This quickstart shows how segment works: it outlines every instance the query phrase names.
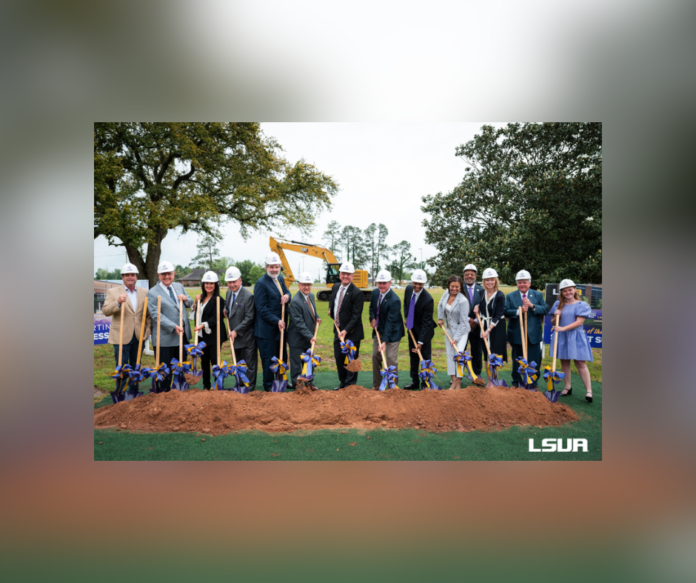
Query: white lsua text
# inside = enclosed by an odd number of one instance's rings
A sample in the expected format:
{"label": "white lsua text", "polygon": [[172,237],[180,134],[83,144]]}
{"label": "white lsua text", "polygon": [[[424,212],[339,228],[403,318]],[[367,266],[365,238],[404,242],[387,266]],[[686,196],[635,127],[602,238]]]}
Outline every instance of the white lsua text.
{"label": "white lsua text", "polygon": [[[534,439],[530,437],[529,442],[529,452],[576,452],[581,451],[588,452],[588,444],[587,439],[581,438],[566,439],[558,438],[546,438],[542,440],[541,449],[535,448]],[[564,441],[566,442],[566,447],[562,446]]]}

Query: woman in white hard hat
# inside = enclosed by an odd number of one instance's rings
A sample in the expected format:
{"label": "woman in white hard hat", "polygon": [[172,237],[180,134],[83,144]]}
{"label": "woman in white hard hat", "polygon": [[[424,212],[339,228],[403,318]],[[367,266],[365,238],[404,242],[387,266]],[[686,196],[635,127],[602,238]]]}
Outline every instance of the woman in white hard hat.
{"label": "woman in white hard hat", "polygon": [[451,378],[452,382],[450,389],[461,389],[461,378],[458,374],[454,358],[457,352],[461,352],[465,349],[470,328],[468,317],[470,310],[469,302],[461,291],[463,287],[463,281],[461,277],[455,275],[448,278],[447,283],[447,288],[438,305],[438,325],[444,325],[449,335],[452,339],[451,343],[446,344],[447,364],[447,371]]}
{"label": "woman in white hard hat", "polygon": [[[211,362],[213,366],[218,363],[217,327],[220,326],[220,345],[228,339],[227,331],[224,322],[224,301],[220,299],[220,308],[219,321],[217,317],[217,302],[216,298],[220,296],[218,278],[216,273],[208,270],[201,279],[202,293],[197,296],[197,309],[201,310],[200,324],[193,329],[200,332],[202,341],[206,343],[201,359],[204,389],[211,390]],[[198,321],[198,316],[196,312],[194,321]]]}
{"label": "woman in white hard hat", "polygon": [[504,314],[505,296],[501,291],[497,273],[495,269],[489,268],[483,271],[482,279],[484,294],[478,304],[474,306],[473,311],[480,316],[483,327],[481,337],[489,343],[491,353],[499,356],[507,363],[507,350],[506,327]]}
{"label": "woman in white hard hat", "polygon": [[586,362],[593,362],[593,356],[587,335],[582,327],[585,319],[591,315],[591,309],[589,305],[580,299],[580,295],[573,281],[565,278],[559,285],[561,299],[555,302],[551,309],[551,315],[560,314],[560,325],[555,330],[558,336],[557,358],[561,359],[562,370],[565,374],[564,380],[565,389],[560,396],[567,396],[572,394],[570,361],[574,360],[578,371],[586,390],[585,398],[589,403],[593,402],[590,374]]}

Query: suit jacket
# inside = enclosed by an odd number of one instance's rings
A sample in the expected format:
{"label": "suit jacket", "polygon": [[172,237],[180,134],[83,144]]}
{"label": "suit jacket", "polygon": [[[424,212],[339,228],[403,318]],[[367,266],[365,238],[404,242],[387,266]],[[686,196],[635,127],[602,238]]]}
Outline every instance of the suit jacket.
{"label": "suit jacket", "polygon": [[[280,340],[280,331],[278,328],[278,322],[281,318],[281,294],[272,278],[265,273],[255,284],[253,294],[256,312],[256,317],[254,327],[254,335],[259,338],[263,338],[278,341]],[[279,275],[278,280],[284,294],[292,296],[289,291],[284,282],[284,278]],[[288,314],[286,305],[286,326]]]}
{"label": "suit jacket", "polygon": [[225,307],[228,317],[230,332],[235,331],[237,334],[234,344],[235,348],[240,348],[255,345],[254,330],[254,324],[256,311],[253,294],[247,288],[241,287],[236,294],[234,307],[231,305],[232,297],[232,293],[228,288],[225,303]]}
{"label": "suit jacket", "polygon": [[[363,292],[352,283],[347,288],[341,304],[341,308],[338,317],[341,331],[347,330],[346,339],[354,343],[361,341],[364,337],[364,330],[362,320],[362,313],[364,305],[364,297]],[[334,307],[338,299],[338,294],[342,286],[337,284],[333,286],[329,302],[329,307],[330,317],[335,320],[334,315]],[[338,333],[334,325],[334,333],[337,337]]]}
{"label": "suit jacket", "polygon": [[[124,319],[123,342],[129,344],[135,332],[136,337],[140,340],[140,332],[143,315],[144,302],[148,295],[148,291],[142,288],[136,287],[137,299],[137,310],[133,311],[132,305],[129,298],[119,307],[117,300],[118,296],[126,293],[126,288],[124,284],[116,287],[108,289],[105,301],[102,307],[102,313],[106,316],[112,316],[112,322],[110,328],[108,344],[119,344],[121,309],[124,309]],[[149,312],[146,316],[146,320],[143,340],[147,339],[150,335],[150,331],[152,322]]]}
{"label": "suit jacket", "polygon": [[[228,339],[228,335],[226,327],[224,323],[224,300],[220,297],[220,312],[219,321],[217,318],[217,299],[213,296],[205,305],[201,313],[200,322],[202,324],[207,323],[211,332],[209,335],[204,328],[199,332],[199,341],[202,339],[208,345],[215,345],[217,342],[217,327],[220,326],[220,345]],[[198,316],[196,313],[194,321],[198,321]]]}
{"label": "suit jacket", "polygon": [[446,318],[446,306],[450,297],[449,289],[445,291],[438,305],[438,319],[445,321],[445,328],[449,327],[453,337],[453,340],[458,341],[466,334],[470,332],[470,327],[468,315],[470,311],[469,303],[463,293],[459,292],[454,301],[450,315]]}
{"label": "suit jacket", "polygon": [[[469,318],[477,321],[475,313],[473,311],[473,307],[478,304],[484,296],[485,292],[484,288],[476,282],[474,286],[473,302],[469,299],[468,287],[465,282],[462,293],[469,302],[470,308]],[[470,334],[480,338],[481,331],[479,327],[476,326],[470,329]]]}
{"label": "suit jacket", "polygon": [[[175,326],[179,325],[180,314],[179,309],[179,301],[173,302],[167,291],[158,283],[148,291],[148,308],[152,321],[152,341],[156,346],[157,338],[157,298],[161,296],[160,346],[171,347],[179,345],[179,336],[175,331]],[[175,297],[183,293],[188,297],[183,306],[183,324],[186,336],[189,340],[192,338],[187,309],[193,305],[193,301],[179,282],[173,282],[171,287]]]}
{"label": "suit jacket", "polygon": [[[427,290],[423,288],[420,293],[414,307],[414,322],[412,331],[417,341],[425,346],[433,337],[436,324],[433,319],[434,305],[434,300]],[[404,298],[404,321],[407,322],[411,298],[413,294],[413,284],[406,287]]]}
{"label": "suit jacket", "polygon": [[[543,323],[544,316],[548,311],[544,296],[541,292],[530,289],[527,293],[527,297],[534,306],[534,310],[529,309],[527,313],[528,341],[531,344],[537,344],[542,341]],[[517,289],[507,295],[505,302],[504,315],[509,319],[507,331],[507,339],[510,344],[522,344],[518,309],[522,304],[522,295]]]}
{"label": "suit jacket", "polygon": [[[316,323],[316,305],[314,295],[310,293],[306,301],[303,293],[297,292],[289,304],[290,321],[287,333],[289,347],[305,347],[309,345],[310,341],[313,337]],[[308,301],[312,306],[313,314],[308,305]]]}
{"label": "suit jacket", "polygon": [[[386,343],[397,342],[405,335],[404,326],[401,311],[401,301],[394,291],[390,289],[385,295],[380,308],[380,316],[377,330],[380,334],[381,341]],[[372,292],[369,313],[370,321],[376,318],[378,301],[380,296],[379,289],[375,288]],[[376,335],[375,330],[373,330],[373,339]]]}

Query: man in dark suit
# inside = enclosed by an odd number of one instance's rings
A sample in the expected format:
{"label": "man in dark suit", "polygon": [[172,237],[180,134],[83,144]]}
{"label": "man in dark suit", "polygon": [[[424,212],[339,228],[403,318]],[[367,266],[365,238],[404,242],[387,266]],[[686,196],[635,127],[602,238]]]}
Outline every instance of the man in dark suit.
{"label": "man in dark suit", "polygon": [[[541,350],[541,343],[543,336],[543,319],[548,310],[544,296],[541,292],[530,289],[531,275],[525,270],[520,270],[515,277],[518,291],[509,293],[506,297],[504,311],[505,317],[508,318],[507,338],[512,347],[512,387],[519,387],[522,383],[521,376],[517,371],[519,366],[517,359],[523,357],[522,346],[522,337],[518,310],[521,306],[523,311],[527,313],[528,340],[527,363],[536,362],[536,370],[540,372],[542,359]],[[536,389],[536,381],[532,386]]]}
{"label": "man in dark suit", "polygon": [[[372,292],[369,315],[370,321],[373,328],[373,388],[378,390],[382,380],[380,372],[383,367],[382,353],[386,355],[387,366],[395,366],[398,377],[398,350],[400,339],[405,335],[401,307],[401,301],[391,288],[392,277],[389,271],[381,270],[375,279],[377,286]],[[378,343],[375,330],[379,332],[382,344]]]}
{"label": "man in dark suit", "polygon": [[313,280],[309,272],[303,272],[298,278],[298,282],[300,293],[296,293],[289,305],[290,320],[288,330],[288,339],[291,373],[291,384],[296,386],[297,377],[301,374],[303,362],[301,357],[302,353],[310,349],[315,342],[314,336],[316,324],[322,322],[317,317],[315,298],[311,291]]}
{"label": "man in dark suit", "polygon": [[483,342],[481,339],[481,331],[473,309],[480,301],[484,293],[484,289],[476,283],[477,273],[477,269],[473,264],[469,264],[464,267],[463,276],[465,284],[463,287],[462,292],[469,303],[470,312],[469,315],[469,324],[471,329],[468,338],[468,342],[472,360],[471,362],[474,373],[479,377],[482,370],[482,364]]}
{"label": "man in dark suit", "polygon": [[425,389],[425,383],[419,379],[420,363],[419,350],[424,360],[431,360],[431,342],[436,324],[433,319],[434,303],[432,296],[423,288],[426,281],[426,275],[423,270],[417,269],[412,274],[412,285],[407,286],[404,297],[404,310],[406,318],[406,328],[411,330],[419,347],[415,348],[410,333],[408,339],[410,362],[410,370],[411,384],[402,387],[407,390],[417,390],[420,386]]}
{"label": "man in dark suit", "polygon": [[247,366],[247,371],[246,375],[249,380],[249,391],[255,391],[257,371],[257,348],[254,333],[255,309],[254,296],[250,291],[242,287],[242,278],[241,273],[237,267],[232,266],[227,269],[225,276],[228,289],[225,301],[224,314],[228,319],[231,345],[234,349],[237,362],[244,360]]}
{"label": "man in dark suit", "polygon": [[364,337],[364,331],[362,321],[362,314],[364,303],[363,292],[352,283],[354,276],[354,266],[350,263],[343,263],[339,269],[339,277],[342,284],[333,286],[329,302],[329,316],[334,320],[340,331],[340,334],[334,325],[334,352],[339,378],[339,386],[335,390],[344,388],[348,386],[357,384],[358,373],[348,371],[345,367],[346,355],[342,353],[340,343],[349,340],[355,345],[356,349],[353,355],[356,359],[359,355],[361,341]]}
{"label": "man in dark suit", "polygon": [[[284,278],[280,275],[281,261],[277,253],[270,253],[266,258],[266,274],[257,281],[254,287],[254,300],[256,312],[254,331],[261,361],[264,391],[270,393],[275,375],[271,370],[272,358],[280,356],[280,331],[286,329],[288,316],[286,309],[285,320],[281,319],[281,305],[289,303],[291,295],[284,282]],[[287,367],[287,351],[284,346],[284,361]],[[284,343],[288,340],[285,336]]]}

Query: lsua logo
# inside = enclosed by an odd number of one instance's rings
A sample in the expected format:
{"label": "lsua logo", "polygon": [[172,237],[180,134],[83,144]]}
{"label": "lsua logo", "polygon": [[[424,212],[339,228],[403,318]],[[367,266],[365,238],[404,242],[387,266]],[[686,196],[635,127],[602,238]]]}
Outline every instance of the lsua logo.
{"label": "lsua logo", "polygon": [[[530,437],[529,442],[529,452],[576,452],[581,451],[588,452],[588,443],[587,439],[581,438],[566,439],[566,440],[559,438],[546,438],[542,440],[541,449],[535,448],[534,439]],[[566,442],[566,447],[562,446],[564,441]]]}

